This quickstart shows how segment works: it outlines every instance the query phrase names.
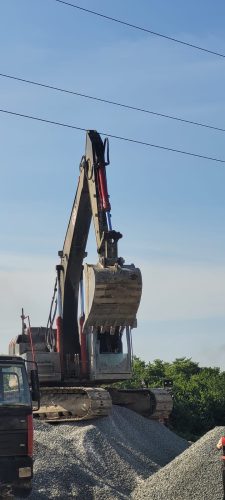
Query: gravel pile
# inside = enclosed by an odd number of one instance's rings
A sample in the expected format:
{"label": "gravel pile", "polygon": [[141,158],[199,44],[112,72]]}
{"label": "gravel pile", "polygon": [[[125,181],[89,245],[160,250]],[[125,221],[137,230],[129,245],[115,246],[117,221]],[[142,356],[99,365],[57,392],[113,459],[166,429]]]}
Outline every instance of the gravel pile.
{"label": "gravel pile", "polygon": [[146,499],[157,500],[223,500],[223,493],[220,454],[216,449],[216,445],[219,439],[225,432],[225,427],[217,427],[206,434],[188,449],[164,468],[148,479],[144,481],[134,491],[131,497],[136,500],[142,500]]}
{"label": "gravel pile", "polygon": [[111,416],[90,422],[68,423],[57,425],[46,424],[38,421],[35,424],[35,459],[33,489],[30,499],[53,499],[76,498],[82,500],[128,499],[132,491],[138,484],[172,460],[187,448],[188,443],[173,433],[161,424],[144,418],[137,414],[124,408],[113,407]]}

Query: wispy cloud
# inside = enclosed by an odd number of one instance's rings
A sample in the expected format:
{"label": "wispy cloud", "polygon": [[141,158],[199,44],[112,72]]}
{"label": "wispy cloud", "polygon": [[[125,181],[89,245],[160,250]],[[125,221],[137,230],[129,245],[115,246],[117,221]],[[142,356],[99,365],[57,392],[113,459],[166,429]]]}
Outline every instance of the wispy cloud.
{"label": "wispy cloud", "polygon": [[225,266],[205,265],[188,263],[180,264],[170,264],[158,261],[153,264],[143,263],[141,266],[143,277],[143,296],[139,315],[141,319],[157,321],[188,320],[201,318],[220,317],[225,316]]}
{"label": "wispy cloud", "polygon": [[2,294],[1,293],[0,310],[1,338],[1,351],[7,352],[7,347],[10,340],[20,333],[21,325],[20,319],[21,308],[24,307],[25,313],[30,315],[33,326],[45,326],[47,320],[53,288],[55,273],[54,261],[47,258],[33,257],[13,255],[9,256],[1,256],[1,262],[5,262],[4,269],[0,268],[0,278]]}

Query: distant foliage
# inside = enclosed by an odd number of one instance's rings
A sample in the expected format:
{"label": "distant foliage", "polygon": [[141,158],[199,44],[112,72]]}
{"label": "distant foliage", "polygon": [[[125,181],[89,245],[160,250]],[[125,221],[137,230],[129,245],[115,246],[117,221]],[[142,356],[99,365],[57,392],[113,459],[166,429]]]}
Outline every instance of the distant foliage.
{"label": "distant foliage", "polygon": [[148,387],[159,387],[163,385],[163,379],[168,378],[172,379],[173,383],[174,408],[170,421],[172,428],[180,434],[190,439],[196,439],[215,426],[225,426],[225,372],[221,372],[219,368],[209,368],[199,367],[199,364],[188,358],[177,358],[172,363],[164,362],[158,358],[152,363],[147,363],[136,357],[135,356],[133,367],[133,376],[131,380],[121,383],[119,387],[132,388],[145,386]]}

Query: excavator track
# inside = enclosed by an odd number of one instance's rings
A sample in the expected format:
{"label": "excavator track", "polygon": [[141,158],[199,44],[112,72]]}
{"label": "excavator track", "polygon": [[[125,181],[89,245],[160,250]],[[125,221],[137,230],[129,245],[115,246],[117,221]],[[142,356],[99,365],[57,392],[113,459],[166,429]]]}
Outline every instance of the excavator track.
{"label": "excavator track", "polygon": [[173,400],[171,392],[166,389],[160,388],[151,388],[150,392],[153,396],[155,400],[155,406],[154,411],[151,417],[152,419],[157,420],[162,422],[166,422],[169,418],[172,412],[173,408]]}
{"label": "excavator track", "polygon": [[101,417],[108,416],[112,407],[112,401],[108,392],[101,388],[73,387],[45,387],[41,389],[41,401],[39,410],[33,412],[34,418],[44,421],[51,422],[56,422],[77,421],[88,420]]}
{"label": "excavator track", "polygon": [[166,389],[160,388],[155,388],[147,389],[149,388],[139,389],[123,389],[107,388],[112,399],[113,404],[125,407],[140,414],[145,417],[159,421],[163,423],[167,422],[169,418],[173,408],[173,401],[171,392]]}

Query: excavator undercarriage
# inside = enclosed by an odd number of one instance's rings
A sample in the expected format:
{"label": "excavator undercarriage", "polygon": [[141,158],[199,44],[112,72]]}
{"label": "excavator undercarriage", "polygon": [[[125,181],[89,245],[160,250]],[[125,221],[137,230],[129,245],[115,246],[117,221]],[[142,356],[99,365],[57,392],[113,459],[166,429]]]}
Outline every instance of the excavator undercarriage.
{"label": "excavator undercarriage", "polygon": [[34,411],[34,417],[38,419],[50,422],[65,421],[71,421],[88,420],[100,417],[106,416],[110,413],[112,405],[112,401],[108,392],[101,388],[79,387],[45,387],[40,390],[41,396],[41,405],[38,411]]}
{"label": "excavator undercarriage", "polygon": [[[87,131],[85,155],[81,158],[79,180],[63,247],[59,253],[60,263],[56,266],[57,276],[47,327],[33,328],[27,326],[25,317],[22,312],[22,334],[10,343],[9,353],[22,356],[28,361],[35,359],[38,365],[41,390],[41,407],[33,416],[40,419],[50,421],[85,420],[109,414],[112,403],[125,406],[146,416],[167,420],[172,408],[172,399],[170,393],[163,389],[118,390],[112,389],[107,390],[99,386],[130,379],[132,375],[132,331],[137,325],[136,318],[142,291],[142,279],[140,270],[132,264],[127,265],[122,257],[118,257],[118,241],[123,235],[112,228],[111,213],[106,176],[106,167],[109,163],[108,139],[103,142],[97,131]],[[98,257],[98,263],[94,265],[84,263],[87,242],[91,221],[94,225]],[[53,325],[57,311],[56,329]]]}
{"label": "excavator undercarriage", "polygon": [[113,404],[125,407],[140,414],[145,417],[160,421],[160,422],[165,423],[167,422],[172,411],[173,405],[173,401],[171,395],[171,391],[165,388],[155,388],[147,389],[149,388],[137,389],[120,389],[108,388],[109,393],[111,397]]}

